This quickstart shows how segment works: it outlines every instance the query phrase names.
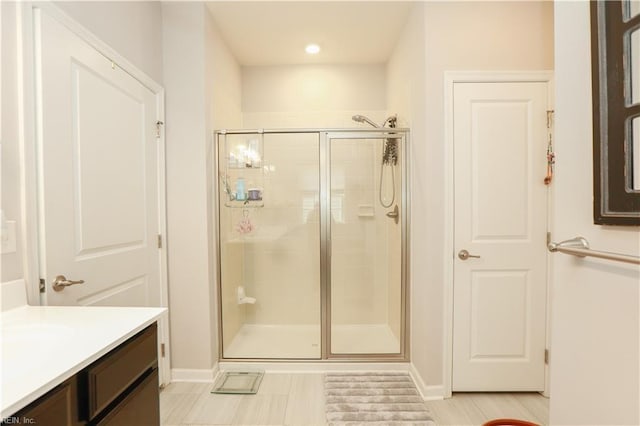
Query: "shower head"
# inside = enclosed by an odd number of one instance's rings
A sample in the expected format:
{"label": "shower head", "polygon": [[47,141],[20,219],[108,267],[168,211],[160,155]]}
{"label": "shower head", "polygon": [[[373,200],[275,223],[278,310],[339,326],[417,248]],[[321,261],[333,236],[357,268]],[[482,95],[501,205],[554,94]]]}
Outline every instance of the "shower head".
{"label": "shower head", "polygon": [[395,128],[397,123],[397,114],[395,114],[393,115],[388,117],[384,122],[381,127],[384,127],[388,122],[390,128]]}
{"label": "shower head", "polygon": [[354,115],[353,117],[352,115],[352,120],[357,121],[355,122],[363,123],[365,122],[376,128],[381,127],[374,122],[365,116],[361,115]]}

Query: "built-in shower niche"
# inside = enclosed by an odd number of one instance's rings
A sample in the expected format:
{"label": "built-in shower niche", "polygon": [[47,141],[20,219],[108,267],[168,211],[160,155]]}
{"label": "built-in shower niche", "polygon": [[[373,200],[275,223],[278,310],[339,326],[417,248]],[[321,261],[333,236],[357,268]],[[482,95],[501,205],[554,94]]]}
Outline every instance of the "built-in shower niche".
{"label": "built-in shower niche", "polygon": [[[406,359],[404,282],[405,228],[404,221],[406,182],[404,163],[382,169],[383,150],[391,135],[383,129],[368,132],[346,131],[230,131],[216,134],[219,173],[218,196],[221,355],[225,359],[323,359],[344,357],[358,359]],[[253,174],[260,176],[262,199],[260,204],[243,203],[229,195],[239,191],[228,180]],[[250,146],[259,147],[261,168],[239,164],[230,154]],[[392,135],[400,145],[399,152],[404,154],[405,132],[397,128]],[[392,217],[396,206],[402,219],[397,222]]]}

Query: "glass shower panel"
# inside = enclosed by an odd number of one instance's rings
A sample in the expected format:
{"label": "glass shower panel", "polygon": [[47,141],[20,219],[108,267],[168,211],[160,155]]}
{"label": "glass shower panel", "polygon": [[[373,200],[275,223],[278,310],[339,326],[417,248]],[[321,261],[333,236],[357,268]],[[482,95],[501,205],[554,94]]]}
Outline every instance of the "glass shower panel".
{"label": "glass shower panel", "polygon": [[[402,207],[401,140],[378,138],[344,138],[330,140],[330,237],[331,245],[330,278],[331,354],[396,354],[401,352],[402,314],[402,269],[401,216],[400,211]],[[397,165],[383,165],[383,158],[393,164],[393,156],[397,157]]]}
{"label": "glass shower panel", "polygon": [[220,173],[219,185],[220,287],[223,358],[244,358],[319,359],[321,355],[320,273],[319,160],[319,133],[282,133],[256,134],[219,134],[218,169]]}

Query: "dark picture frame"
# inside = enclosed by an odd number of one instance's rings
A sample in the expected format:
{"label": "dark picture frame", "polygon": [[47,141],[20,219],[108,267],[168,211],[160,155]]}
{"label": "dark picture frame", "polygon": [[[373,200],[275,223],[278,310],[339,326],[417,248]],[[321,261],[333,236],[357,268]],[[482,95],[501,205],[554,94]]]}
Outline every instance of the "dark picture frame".
{"label": "dark picture frame", "polygon": [[631,104],[630,99],[631,80],[630,76],[631,68],[629,40],[631,32],[640,28],[640,14],[629,18],[624,8],[629,6],[625,1],[591,1],[591,27],[593,130],[593,161],[594,223],[605,225],[640,225],[640,190],[633,189],[632,178],[633,171],[631,133],[631,119],[640,116],[640,104]]}

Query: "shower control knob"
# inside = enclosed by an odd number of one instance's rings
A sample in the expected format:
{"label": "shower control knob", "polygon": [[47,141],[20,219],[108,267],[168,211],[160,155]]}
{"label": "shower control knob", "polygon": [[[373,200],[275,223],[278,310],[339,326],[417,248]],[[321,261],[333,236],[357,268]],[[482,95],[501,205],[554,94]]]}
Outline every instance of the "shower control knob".
{"label": "shower control knob", "polygon": [[395,224],[398,224],[399,220],[399,209],[397,205],[395,205],[393,211],[389,212],[386,213],[386,216],[394,220]]}
{"label": "shower control knob", "polygon": [[464,250],[459,251],[458,256],[461,260],[466,260],[470,258],[479,258],[482,256],[476,255],[471,255],[466,249],[462,249]]}

